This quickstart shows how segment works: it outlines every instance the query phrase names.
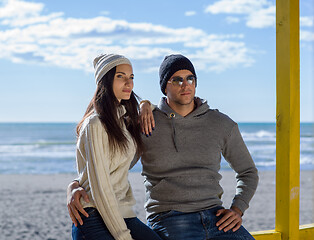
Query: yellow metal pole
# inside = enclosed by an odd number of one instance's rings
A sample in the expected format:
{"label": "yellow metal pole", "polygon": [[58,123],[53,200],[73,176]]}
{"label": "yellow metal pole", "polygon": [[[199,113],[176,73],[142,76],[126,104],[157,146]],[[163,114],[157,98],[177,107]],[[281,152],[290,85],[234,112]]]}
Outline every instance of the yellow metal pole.
{"label": "yellow metal pole", "polygon": [[299,185],[300,165],[299,161],[300,149],[299,145],[300,141],[300,105],[299,48],[299,0],[276,0],[276,73],[277,83],[276,130],[276,222],[275,231],[281,232],[281,236],[283,240],[299,240]]}
{"label": "yellow metal pole", "polygon": [[314,238],[314,223],[310,224],[300,226],[300,231],[299,236],[300,240],[313,240]]}

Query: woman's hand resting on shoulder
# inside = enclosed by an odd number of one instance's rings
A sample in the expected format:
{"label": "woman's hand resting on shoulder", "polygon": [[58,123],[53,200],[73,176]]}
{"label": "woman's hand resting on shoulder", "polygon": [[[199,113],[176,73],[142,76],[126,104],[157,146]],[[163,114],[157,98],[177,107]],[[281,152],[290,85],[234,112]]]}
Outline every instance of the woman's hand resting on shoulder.
{"label": "woman's hand resting on shoulder", "polygon": [[155,123],[151,107],[151,103],[147,100],[143,100],[145,101],[141,101],[140,106],[140,122],[143,135],[144,133],[147,137],[150,136],[151,136],[152,132],[153,131],[155,127]]}

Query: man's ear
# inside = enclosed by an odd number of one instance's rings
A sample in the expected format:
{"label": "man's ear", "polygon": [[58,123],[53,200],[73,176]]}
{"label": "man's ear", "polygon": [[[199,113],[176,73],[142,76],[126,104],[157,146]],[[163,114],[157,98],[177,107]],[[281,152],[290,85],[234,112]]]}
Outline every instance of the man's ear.
{"label": "man's ear", "polygon": [[167,96],[167,88],[165,88],[165,93]]}

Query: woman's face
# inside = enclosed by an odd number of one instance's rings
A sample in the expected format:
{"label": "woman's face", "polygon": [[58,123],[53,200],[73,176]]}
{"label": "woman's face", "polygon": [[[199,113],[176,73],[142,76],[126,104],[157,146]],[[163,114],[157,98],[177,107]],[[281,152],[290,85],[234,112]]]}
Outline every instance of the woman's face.
{"label": "woman's face", "polygon": [[122,100],[126,100],[130,99],[130,97],[133,87],[134,83],[133,82],[134,77],[133,70],[131,66],[127,64],[121,64],[116,67],[116,71],[113,82],[113,91],[115,96],[119,102]]}

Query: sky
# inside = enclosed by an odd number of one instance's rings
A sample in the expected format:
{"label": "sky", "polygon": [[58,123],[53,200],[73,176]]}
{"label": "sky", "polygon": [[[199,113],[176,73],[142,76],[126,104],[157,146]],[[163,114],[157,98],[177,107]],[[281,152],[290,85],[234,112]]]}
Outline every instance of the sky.
{"label": "sky", "polygon": [[[166,0],[152,1],[136,0],[132,1],[126,0],[105,1],[97,0],[60,0],[46,1],[0,0],[0,122],[78,122],[82,117],[96,89],[92,61],[99,53],[115,53],[124,55],[132,61],[135,78],[134,92],[142,98],[157,104],[163,95],[160,90],[158,72],[159,66],[165,56],[169,54],[180,53],[188,57],[194,64],[198,79],[196,95],[207,100],[211,108],[218,109],[238,122],[275,122],[276,106],[276,57],[275,0]],[[300,0],[300,48],[301,122],[314,122],[314,0]]]}

